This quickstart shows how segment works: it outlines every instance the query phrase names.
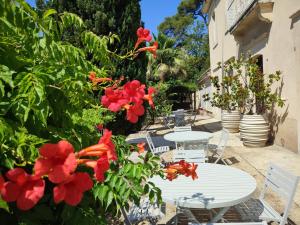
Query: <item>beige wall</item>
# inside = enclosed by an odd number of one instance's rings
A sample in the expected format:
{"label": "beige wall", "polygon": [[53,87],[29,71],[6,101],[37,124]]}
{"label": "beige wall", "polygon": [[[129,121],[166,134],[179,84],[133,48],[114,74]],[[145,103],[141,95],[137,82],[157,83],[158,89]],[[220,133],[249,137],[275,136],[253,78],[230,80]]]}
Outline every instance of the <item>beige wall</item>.
{"label": "beige wall", "polygon": [[[275,143],[285,147],[295,152],[300,152],[300,0],[274,0],[273,10],[271,16],[272,22],[268,24],[259,20],[257,16],[252,23],[246,23],[244,31],[235,36],[228,32],[226,34],[226,0],[216,0],[211,3],[209,14],[210,53],[211,61],[211,68],[212,74],[222,76],[222,70],[216,70],[217,62],[225,62],[233,56],[237,56],[250,50],[253,55],[259,54],[263,55],[264,72],[268,74],[281,69],[283,76],[283,81],[282,96],[286,101],[286,105],[281,109],[277,109],[276,117],[277,123],[274,128],[277,132]],[[217,29],[216,37],[217,43],[213,43],[211,35]],[[215,15],[215,26],[213,23],[211,16],[214,11]],[[271,117],[273,122],[275,117]],[[216,113],[218,117],[220,113]]]}

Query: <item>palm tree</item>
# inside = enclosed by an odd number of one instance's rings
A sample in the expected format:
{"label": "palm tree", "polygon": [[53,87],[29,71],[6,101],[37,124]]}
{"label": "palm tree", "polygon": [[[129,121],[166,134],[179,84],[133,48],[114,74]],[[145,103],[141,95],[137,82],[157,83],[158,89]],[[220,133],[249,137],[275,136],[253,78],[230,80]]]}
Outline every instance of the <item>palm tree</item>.
{"label": "palm tree", "polygon": [[148,79],[158,79],[162,81],[168,80],[173,78],[176,79],[182,79],[186,78],[187,74],[186,61],[189,56],[182,48],[175,48],[175,40],[166,36],[160,32],[157,37],[153,35],[155,40],[158,44],[159,47],[157,51],[157,56],[156,60],[151,57],[149,57],[148,61],[147,72],[146,74]]}

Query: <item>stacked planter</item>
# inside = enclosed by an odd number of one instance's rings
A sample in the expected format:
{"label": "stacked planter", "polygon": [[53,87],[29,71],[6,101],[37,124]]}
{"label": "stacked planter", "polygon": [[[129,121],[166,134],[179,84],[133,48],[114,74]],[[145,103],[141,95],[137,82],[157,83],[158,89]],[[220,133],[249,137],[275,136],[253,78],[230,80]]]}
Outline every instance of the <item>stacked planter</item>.
{"label": "stacked planter", "polygon": [[244,145],[250,147],[261,147],[265,146],[268,139],[269,130],[270,130],[268,122],[264,119],[262,115],[244,115],[241,120],[240,125],[240,134]]}
{"label": "stacked planter", "polygon": [[240,118],[240,112],[237,110],[233,111],[229,111],[223,110],[222,113],[222,117],[221,115],[222,120],[222,124],[223,128],[227,129],[230,133],[235,133],[239,132]]}

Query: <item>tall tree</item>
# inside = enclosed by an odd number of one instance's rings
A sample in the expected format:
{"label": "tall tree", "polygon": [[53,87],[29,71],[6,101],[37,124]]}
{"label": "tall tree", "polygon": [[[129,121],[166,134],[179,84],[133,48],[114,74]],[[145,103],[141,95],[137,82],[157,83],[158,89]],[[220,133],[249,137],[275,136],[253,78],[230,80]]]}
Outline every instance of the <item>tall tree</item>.
{"label": "tall tree", "polygon": [[[139,2],[141,0],[52,0],[45,2],[45,0],[36,0],[37,4],[38,10],[42,10],[45,8],[53,8],[60,12],[68,11],[69,12],[75,13],[81,17],[89,30],[99,35],[108,35],[111,33],[117,34],[120,38],[120,42],[113,45],[111,49],[118,49],[118,53],[123,53],[130,49],[132,49],[136,40],[136,30],[141,24],[141,12]],[[147,61],[145,57],[142,55],[134,61],[115,61],[116,70],[112,76],[118,77],[121,75],[127,76],[131,79],[138,79],[144,82],[145,78]],[[63,38],[73,43],[78,43],[80,39],[76,30],[69,30],[65,34]],[[100,66],[101,62],[99,62]]]}
{"label": "tall tree", "polygon": [[199,18],[203,23],[205,25],[205,29],[207,29],[207,15],[202,13],[202,9],[205,1],[203,0],[182,0],[178,7],[177,8],[177,12],[174,16],[168,17],[165,18],[165,21],[160,24],[158,29],[162,32],[168,36],[173,37],[179,40],[185,39],[186,36],[190,26],[193,25],[195,20]]}
{"label": "tall tree", "polygon": [[209,47],[208,43],[207,20],[207,15],[202,13],[202,9],[205,1],[203,0],[182,0],[177,8],[177,12],[174,16],[166,17],[164,21],[159,25],[158,31],[175,40],[174,47],[183,49],[189,57],[186,58],[186,69],[188,76],[192,80],[199,76],[201,73],[209,67]]}

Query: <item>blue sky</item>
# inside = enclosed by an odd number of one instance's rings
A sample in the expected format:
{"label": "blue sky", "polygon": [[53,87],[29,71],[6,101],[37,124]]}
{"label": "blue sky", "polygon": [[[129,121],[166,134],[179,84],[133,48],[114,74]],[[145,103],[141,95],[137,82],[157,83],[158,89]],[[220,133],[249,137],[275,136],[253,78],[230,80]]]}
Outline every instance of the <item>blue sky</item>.
{"label": "blue sky", "polygon": [[[142,0],[140,4],[141,6],[142,15],[142,19],[145,23],[145,27],[151,30],[151,32],[157,34],[157,26],[162,22],[163,22],[165,17],[175,15],[177,11],[177,7],[181,1],[182,0]],[[31,6],[35,6],[35,0],[26,0]]]}
{"label": "blue sky", "polygon": [[157,34],[157,26],[162,22],[163,22],[165,17],[175,15],[177,11],[177,7],[181,1],[182,0],[142,0],[141,3],[142,19],[145,23],[145,27],[151,30],[151,32]]}

